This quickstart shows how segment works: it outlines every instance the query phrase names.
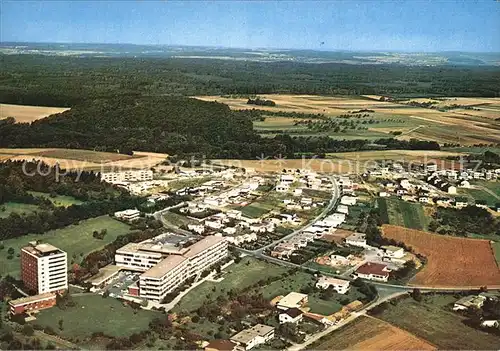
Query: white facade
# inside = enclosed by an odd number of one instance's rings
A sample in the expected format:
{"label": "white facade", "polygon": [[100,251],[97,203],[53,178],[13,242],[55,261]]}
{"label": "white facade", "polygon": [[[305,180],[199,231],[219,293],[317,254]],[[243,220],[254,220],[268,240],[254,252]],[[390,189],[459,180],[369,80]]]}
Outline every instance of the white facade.
{"label": "white facade", "polygon": [[345,239],[346,244],[353,246],[363,247],[367,247],[366,235],[361,233],[355,233]]}
{"label": "white facade", "polygon": [[38,294],[68,289],[67,276],[67,256],[66,252],[61,252],[61,253],[39,258],[38,261]]}
{"label": "white facade", "polygon": [[[26,247],[22,249],[23,253],[33,257],[29,260],[34,263],[36,262],[36,269],[35,273],[37,278],[37,293],[40,294],[65,290],[68,288],[67,265],[67,253],[49,244],[40,244],[30,247]],[[28,267],[22,267],[23,270],[28,270]]]}
{"label": "white facade", "polygon": [[348,292],[350,284],[350,282],[346,280],[339,279],[328,277],[323,276],[316,282],[316,287],[323,289],[327,289],[331,286],[336,292],[340,294],[344,294]]}
{"label": "white facade", "polygon": [[150,170],[126,170],[128,171],[112,172],[105,172],[101,173],[101,180],[110,183],[117,183],[137,181],[144,181],[153,180],[153,172]]}
{"label": "white facade", "polygon": [[136,209],[128,209],[126,210],[113,213],[116,218],[128,221],[132,221],[138,219],[140,216],[140,211]]}
{"label": "white facade", "polygon": [[228,244],[224,237],[217,236],[208,236],[186,248],[179,249],[175,251],[168,249],[164,249],[159,245],[155,245],[144,243],[140,244],[130,243],[116,251],[115,257],[116,265],[127,269],[144,272],[140,277],[140,296],[155,301],[160,302],[167,294],[171,292],[189,278],[197,276],[207,269],[228,256]]}

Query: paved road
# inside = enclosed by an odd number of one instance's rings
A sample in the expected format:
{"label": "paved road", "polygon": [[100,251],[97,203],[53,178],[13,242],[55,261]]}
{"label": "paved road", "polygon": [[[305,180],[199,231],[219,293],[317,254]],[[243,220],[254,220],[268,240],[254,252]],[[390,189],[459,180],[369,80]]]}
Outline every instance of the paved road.
{"label": "paved road", "polygon": [[261,253],[267,249],[275,246],[281,242],[288,240],[292,238],[318,221],[326,217],[329,212],[335,207],[340,197],[340,189],[338,184],[334,178],[332,178],[332,183],[333,187],[332,196],[328,204],[324,209],[313,221],[309,222],[306,226],[302,227],[287,235],[259,249],[251,251],[254,253]]}

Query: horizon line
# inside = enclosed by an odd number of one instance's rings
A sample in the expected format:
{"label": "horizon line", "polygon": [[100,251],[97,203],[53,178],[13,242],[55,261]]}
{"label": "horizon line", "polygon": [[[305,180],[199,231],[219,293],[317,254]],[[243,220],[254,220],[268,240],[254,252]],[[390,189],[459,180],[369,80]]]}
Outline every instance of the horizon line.
{"label": "horizon line", "polygon": [[245,50],[266,51],[301,51],[324,52],[365,52],[382,53],[386,52],[397,53],[415,53],[413,54],[424,53],[428,54],[437,53],[459,53],[492,54],[500,54],[500,51],[472,51],[452,50],[432,51],[422,50],[418,51],[398,49],[324,49],[318,48],[314,49],[298,48],[261,47],[245,47],[227,46],[205,45],[181,44],[144,44],[117,42],[113,43],[97,42],[80,42],[36,41],[0,41],[0,45],[11,43],[32,44],[49,44],[72,45],[80,45],[84,44],[89,45],[122,45],[141,46],[164,47],[176,47],[207,48]]}

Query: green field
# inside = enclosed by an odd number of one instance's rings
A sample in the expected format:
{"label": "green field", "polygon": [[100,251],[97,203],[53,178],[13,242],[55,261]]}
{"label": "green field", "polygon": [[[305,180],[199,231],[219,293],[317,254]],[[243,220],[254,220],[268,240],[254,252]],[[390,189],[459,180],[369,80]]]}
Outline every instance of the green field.
{"label": "green field", "polygon": [[379,198],[378,201],[381,218],[386,222],[393,225],[403,226],[408,228],[422,230],[427,230],[430,219],[425,215],[423,207],[420,203],[414,203],[408,202],[394,198]]}
{"label": "green field", "polygon": [[496,203],[500,202],[500,201],[491,194],[481,189],[459,189],[458,193],[460,196],[464,196],[468,198],[469,200],[473,201],[482,200],[487,202],[488,206],[495,206]]}
{"label": "green field", "polygon": [[[118,300],[109,297],[105,298],[99,295],[88,294],[80,296],[72,297],[77,306],[63,310],[57,307],[45,310],[37,314],[35,323],[45,327],[49,326],[63,338],[79,339],[78,343],[84,343],[84,339],[89,337],[94,332],[102,332],[107,335],[118,337],[126,337],[133,333],[139,332],[148,329],[148,325],[151,320],[158,316],[158,313],[140,309],[135,312],[131,307],[125,305]],[[63,319],[63,330],[59,330],[59,320]]]}
{"label": "green field", "polygon": [[0,218],[4,218],[8,217],[11,213],[24,214],[22,213],[28,214],[36,211],[39,209],[37,205],[20,203],[11,202],[7,202],[0,205]]}
{"label": "green field", "polygon": [[436,295],[432,296],[426,295],[421,303],[410,298],[406,298],[398,301],[397,305],[391,305],[377,317],[403,329],[436,345],[441,349],[458,350],[456,349],[467,350],[477,349],[488,350],[498,349],[500,343],[500,338],[491,334],[486,333],[467,326],[462,322],[464,318],[458,313],[451,311],[452,303],[461,298],[450,295]]}
{"label": "green field", "polygon": [[244,216],[252,218],[258,218],[267,213],[272,209],[260,203],[253,203],[251,204],[240,208],[241,211]]}
{"label": "green field", "polygon": [[[232,289],[243,289],[253,284],[262,279],[279,276],[288,270],[283,267],[275,265],[249,257],[245,257],[237,264],[233,264],[225,269],[224,279],[218,283],[207,281],[198,286],[181,299],[179,303],[174,309],[174,311],[192,311],[197,309],[208,300],[215,300],[219,295]],[[210,294],[210,298],[206,297]]]}
{"label": "green field", "polygon": [[[208,301],[213,301],[220,295],[232,289],[242,290],[252,285],[260,280],[280,276],[288,271],[288,269],[249,257],[244,257],[240,263],[231,265],[226,269],[227,273],[223,276],[225,278],[220,282],[205,282],[188,293],[173,310],[176,311],[192,311],[198,308]],[[263,297],[270,300],[279,295],[285,295],[293,291],[298,292],[305,287],[315,283],[316,278],[311,274],[299,271],[289,276],[283,277],[264,286],[254,289],[253,292],[258,293],[262,293]],[[328,301],[319,298],[319,293],[315,293],[309,294],[309,302],[310,312],[328,315],[340,310],[342,306],[341,301],[348,299],[349,302],[363,297],[353,286],[347,295],[336,294]]]}
{"label": "green field", "polygon": [[492,245],[493,253],[494,251],[495,258],[499,267],[500,267],[500,242],[494,242]]}
{"label": "green field", "polygon": [[70,196],[60,195],[54,196],[56,197],[51,197],[50,194],[41,192],[30,191],[29,193],[37,197],[42,197],[48,199],[56,206],[67,207],[71,205],[78,205],[83,203],[83,202]]}
{"label": "green field", "polygon": [[[50,231],[43,234],[31,234],[3,241],[4,248],[0,253],[0,274],[4,275],[8,274],[16,276],[20,270],[20,263],[18,255],[22,247],[26,245],[30,241],[39,240],[43,242],[49,243],[67,252],[68,256],[68,265],[71,261],[80,262],[82,258],[91,252],[99,249],[103,247],[107,244],[115,240],[118,235],[129,233],[129,226],[108,216],[99,217],[82,221],[77,225],[73,225],[60,229]],[[93,238],[92,235],[94,230],[99,231],[103,229],[107,229],[107,235],[101,240]],[[15,253],[12,259],[7,259],[7,250],[11,247],[15,249]]]}

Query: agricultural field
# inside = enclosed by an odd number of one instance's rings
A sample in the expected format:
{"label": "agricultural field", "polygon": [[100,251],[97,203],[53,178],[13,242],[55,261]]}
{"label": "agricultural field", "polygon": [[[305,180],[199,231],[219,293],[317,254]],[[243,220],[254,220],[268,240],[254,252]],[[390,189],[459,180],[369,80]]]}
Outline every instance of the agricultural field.
{"label": "agricultural field", "polygon": [[488,240],[461,238],[441,235],[385,224],[382,228],[383,236],[404,243],[408,246],[412,247],[415,252],[423,255],[427,258],[427,262],[423,269],[410,281],[410,285],[440,287],[461,287],[500,286],[500,271],[497,265],[491,244]]}
{"label": "agricultural field", "polygon": [[[88,254],[103,247],[107,244],[115,240],[118,235],[129,233],[129,226],[108,216],[103,216],[82,221],[77,225],[73,225],[60,229],[48,231],[42,235],[38,234],[30,234],[12,239],[3,240],[4,249],[0,251],[0,275],[4,276],[8,274],[16,276],[20,273],[20,260],[18,256],[20,249],[30,241],[39,240],[53,245],[67,252],[68,256],[68,264],[70,265],[72,260],[77,263]],[[100,231],[106,229],[107,233],[102,241],[92,237],[94,230]],[[7,250],[12,247],[15,251],[14,256],[11,260],[7,258]]]}
{"label": "agricultural field", "polygon": [[[336,139],[376,139],[393,137],[395,132],[401,133],[396,138],[401,139],[417,138],[423,140],[431,140],[443,143],[458,143],[466,145],[497,143],[500,139],[499,122],[494,119],[500,118],[500,98],[442,98],[435,100],[428,98],[405,100],[397,102],[381,101],[370,96],[355,96],[337,97],[302,95],[261,95],[260,98],[275,101],[276,107],[248,105],[246,98],[211,96],[196,97],[206,101],[216,101],[227,104],[233,109],[256,109],[284,113],[282,116],[274,114],[270,116],[263,115],[265,119],[254,123],[255,130],[262,132],[263,136],[273,136],[284,131],[298,135],[327,135]],[[296,124],[300,117],[290,117],[287,113],[320,114],[339,123],[346,114],[353,114],[364,109],[362,118],[349,118],[348,121],[353,121],[354,125],[340,132],[333,130],[322,129],[315,131],[302,124]],[[434,109],[408,105],[411,102],[429,102],[434,102]],[[450,108],[453,104],[462,106],[459,108]]]}
{"label": "agricultural field", "polygon": [[51,194],[41,192],[29,191],[30,194],[37,197],[42,197],[50,200],[55,206],[62,207],[67,207],[73,205],[79,205],[83,203],[83,202],[70,196],[60,195],[55,196],[53,197],[49,195]]}
{"label": "agricultural field", "polygon": [[[462,188],[458,190],[458,195],[466,197],[471,201],[481,200],[486,201],[488,206],[492,207],[496,205],[495,204],[500,202],[500,195],[495,196],[489,192],[479,188],[477,189],[472,189],[474,188],[466,189]],[[499,189],[494,189],[497,190]]]}
{"label": "agricultural field", "polygon": [[23,214],[24,213],[28,214],[36,211],[39,209],[37,205],[21,203],[9,202],[1,204],[0,205],[0,219],[8,217],[11,213]]}
{"label": "agricultural field", "polygon": [[5,104],[0,104],[0,120],[6,118],[10,117],[14,117],[18,123],[28,123],[48,116],[54,114],[61,113],[68,110],[70,109],[68,108],[53,107],[37,106],[19,105]]}
{"label": "agricultural field", "polygon": [[388,223],[394,225],[401,226],[413,229],[426,230],[431,219],[425,214],[423,206],[419,203],[413,203],[393,198],[378,198],[378,202],[381,216],[385,223]]}
{"label": "agricultural field", "polygon": [[321,159],[310,159],[306,158],[300,159],[277,159],[255,160],[245,160],[229,159],[213,160],[213,164],[216,164],[253,169],[257,172],[281,172],[284,168],[289,169],[309,169],[321,173],[354,173],[359,174],[364,172],[368,168],[373,167],[375,161],[384,161],[411,162],[421,163],[436,162],[439,168],[450,168],[454,166],[458,170],[458,164],[453,161],[445,160],[446,157],[453,156],[459,156],[464,154],[455,152],[433,151],[401,150],[393,150],[383,151],[351,152],[328,154],[329,158]]}
{"label": "agricultural field", "polygon": [[434,350],[438,348],[424,340],[419,338],[412,334],[378,319],[365,316],[361,316],[352,322],[333,332],[325,336],[310,346],[312,349],[323,350],[395,350]]}
{"label": "agricultural field", "polygon": [[[62,309],[55,307],[50,309],[44,310],[37,314],[35,323],[45,327],[50,327],[62,337],[73,341],[81,345],[85,345],[89,340],[93,332],[99,331],[111,336],[118,337],[126,337],[134,333],[147,330],[150,321],[159,316],[158,313],[139,309],[136,311],[119,300],[108,297],[104,299],[101,295],[88,294],[72,297],[77,306]],[[102,318],[104,313],[109,313],[113,318]],[[59,320],[63,321],[63,329],[59,329]]]}
{"label": "agricultural field", "polygon": [[461,297],[460,296],[448,295],[424,295],[423,299],[420,303],[410,298],[400,299],[396,305],[391,305],[380,314],[377,317],[411,333],[418,337],[428,341],[436,346],[440,349],[457,350],[490,350],[497,349],[500,342],[500,337],[469,327],[463,323],[464,318],[458,313],[452,311],[452,304]]}
{"label": "agricultural field", "polygon": [[259,202],[255,202],[253,203],[248,205],[240,208],[239,209],[242,213],[244,216],[252,218],[258,218],[265,214],[269,212],[274,208],[270,205],[265,203]]}
{"label": "agricultural field", "polygon": [[22,149],[0,148],[0,160],[7,160],[7,159],[20,161],[29,160],[42,161],[50,165],[59,164],[62,169],[75,170],[92,170],[96,171],[116,169],[141,169],[154,167],[164,161],[169,155],[146,152],[134,152],[133,156],[114,153],[74,149],[43,148],[37,149]]}

